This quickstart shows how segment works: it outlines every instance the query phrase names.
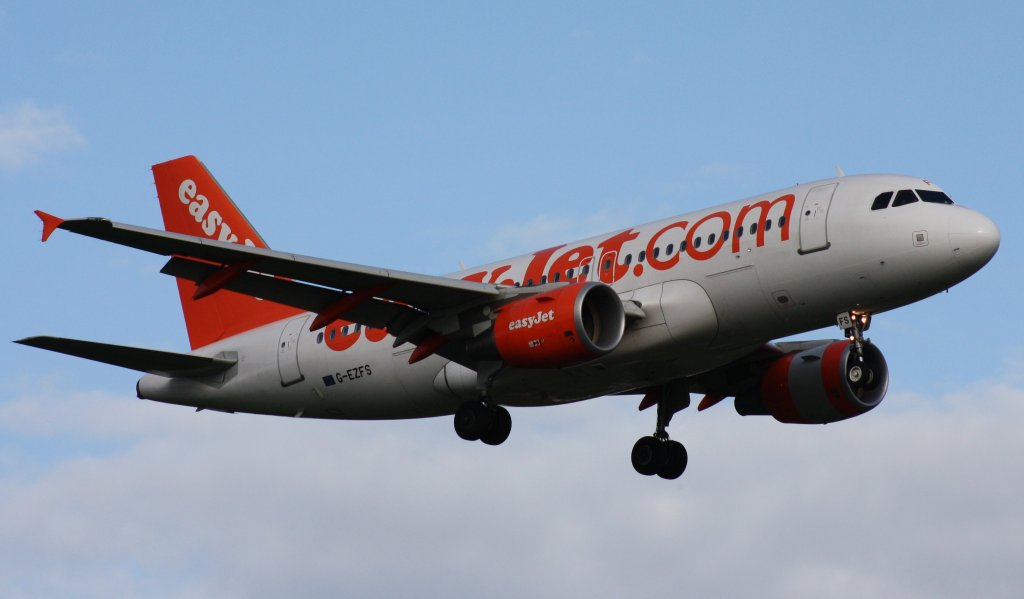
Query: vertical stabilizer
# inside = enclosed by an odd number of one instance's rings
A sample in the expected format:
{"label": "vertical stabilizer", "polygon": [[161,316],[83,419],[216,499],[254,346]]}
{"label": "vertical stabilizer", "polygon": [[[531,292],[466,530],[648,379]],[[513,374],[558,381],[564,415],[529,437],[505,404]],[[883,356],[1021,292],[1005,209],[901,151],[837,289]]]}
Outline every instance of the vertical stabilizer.
{"label": "vertical stabilizer", "polygon": [[[194,155],[154,165],[152,168],[166,231],[192,235],[264,248],[268,246],[200,161]],[[191,280],[178,279],[177,284],[191,347],[195,349],[220,340],[301,312],[297,309],[226,290],[222,290],[200,299],[195,299],[197,287]]]}

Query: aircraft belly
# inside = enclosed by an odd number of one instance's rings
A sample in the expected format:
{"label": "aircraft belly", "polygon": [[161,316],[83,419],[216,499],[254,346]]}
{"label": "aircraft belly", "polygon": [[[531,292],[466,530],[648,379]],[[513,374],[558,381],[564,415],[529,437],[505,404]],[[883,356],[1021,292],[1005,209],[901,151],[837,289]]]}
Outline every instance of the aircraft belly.
{"label": "aircraft belly", "polygon": [[[567,403],[623,392],[642,389],[684,377],[705,372],[751,352],[762,344],[739,346],[723,351],[709,351],[705,348],[687,347],[677,343],[667,343],[646,351],[624,352],[621,347],[604,358],[569,368],[555,369],[505,369],[500,372],[491,391],[492,397],[500,403],[515,406],[540,406]],[[656,329],[662,328],[661,335],[667,336],[663,326],[643,329],[643,334],[654,334]]]}

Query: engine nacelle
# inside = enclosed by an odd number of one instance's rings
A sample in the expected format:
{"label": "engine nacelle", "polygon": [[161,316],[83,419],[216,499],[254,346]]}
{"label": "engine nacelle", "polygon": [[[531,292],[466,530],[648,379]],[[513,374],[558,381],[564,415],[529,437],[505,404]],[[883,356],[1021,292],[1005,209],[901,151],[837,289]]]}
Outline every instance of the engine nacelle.
{"label": "engine nacelle", "polygon": [[875,346],[868,344],[863,345],[863,360],[859,359],[850,342],[845,340],[828,343],[811,349],[786,355],[772,362],[762,376],[759,389],[750,395],[737,397],[735,405],[740,415],[769,414],[779,421],[788,423],[824,424],[857,416],[871,410],[882,401],[888,387],[888,370],[883,355]]}
{"label": "engine nacelle", "polygon": [[528,368],[557,368],[586,362],[614,350],[622,339],[625,326],[625,316],[621,300],[611,287],[600,283],[588,282],[580,284],[573,284],[512,301],[496,310],[497,316],[491,329],[481,337],[470,343],[469,350],[473,355],[483,358],[499,358],[512,366]]}

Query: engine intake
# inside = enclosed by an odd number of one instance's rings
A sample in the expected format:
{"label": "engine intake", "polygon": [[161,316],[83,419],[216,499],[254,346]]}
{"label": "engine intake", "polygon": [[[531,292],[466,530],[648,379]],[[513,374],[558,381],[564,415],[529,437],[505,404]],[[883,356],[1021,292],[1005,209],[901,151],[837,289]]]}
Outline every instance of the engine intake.
{"label": "engine intake", "polygon": [[614,350],[622,339],[625,326],[625,316],[621,300],[611,287],[600,283],[589,282],[569,285],[512,301],[498,308],[493,327],[469,344],[469,352],[479,358],[499,358],[512,366],[531,368],[555,368],[573,365],[588,361]]}
{"label": "engine intake", "polygon": [[750,394],[737,397],[735,406],[740,415],[771,414],[777,421],[789,423],[822,424],[839,421],[863,414],[878,405],[884,397],[888,384],[888,369],[882,353],[870,343],[863,346],[863,359],[859,359],[850,342],[845,340],[823,344],[814,348],[784,356],[771,362],[762,376],[759,389]]}

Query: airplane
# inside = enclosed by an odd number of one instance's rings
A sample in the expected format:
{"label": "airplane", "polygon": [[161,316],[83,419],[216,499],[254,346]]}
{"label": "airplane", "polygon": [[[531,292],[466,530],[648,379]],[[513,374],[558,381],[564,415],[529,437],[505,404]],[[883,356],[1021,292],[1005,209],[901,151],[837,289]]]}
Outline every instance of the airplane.
{"label": "airplane", "polygon": [[[636,441],[630,459],[637,473],[671,480],[680,477],[689,462],[686,449],[666,432],[673,415],[689,406],[691,393],[703,395],[698,412],[731,397],[739,415],[770,415],[782,423],[825,424],[861,415],[881,403],[890,379],[882,352],[864,336],[873,316],[927,298],[971,277],[995,255],[1001,240],[997,226],[982,213],[957,205],[929,180],[898,175],[840,175],[530,253],[440,277],[272,251],[205,167],[194,155],[152,166],[165,231],[98,218],[62,219],[38,210],[44,242],[58,229],[170,257],[160,272],[175,277],[192,351],[182,353],[47,336],[20,339],[19,343],[144,372],[136,387],[138,398],[210,410],[325,419],[401,419],[454,415],[454,431],[463,439],[498,446],[511,434],[510,407],[548,406],[612,395],[643,395],[639,409],[655,407],[655,432]],[[842,340],[772,341],[834,324],[844,331]]]}

